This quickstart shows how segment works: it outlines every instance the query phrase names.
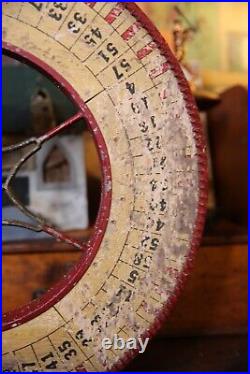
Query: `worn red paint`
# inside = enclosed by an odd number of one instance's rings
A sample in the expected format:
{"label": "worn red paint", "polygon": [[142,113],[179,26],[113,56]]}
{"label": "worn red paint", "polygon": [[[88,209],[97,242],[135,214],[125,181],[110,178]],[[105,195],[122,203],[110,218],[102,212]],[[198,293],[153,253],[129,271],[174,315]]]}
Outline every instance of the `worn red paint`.
{"label": "worn red paint", "polygon": [[129,41],[142,27],[142,26],[140,22],[136,22],[132,24],[127,30],[123,32],[121,36],[124,39],[122,40]]}
{"label": "worn red paint", "polygon": [[170,67],[168,63],[166,62],[163,63],[150,71],[149,76],[153,79],[165,73]]}
{"label": "worn red paint", "polygon": [[123,5],[121,4],[123,3],[118,3],[108,14],[105,18],[105,21],[110,24],[112,24],[122,12],[124,9]]}
{"label": "worn red paint", "polygon": [[138,59],[140,60],[144,58],[148,55],[156,48],[157,48],[157,44],[153,41],[152,41],[150,42],[146,45],[146,46],[142,48],[138,51],[137,52],[136,54]]}

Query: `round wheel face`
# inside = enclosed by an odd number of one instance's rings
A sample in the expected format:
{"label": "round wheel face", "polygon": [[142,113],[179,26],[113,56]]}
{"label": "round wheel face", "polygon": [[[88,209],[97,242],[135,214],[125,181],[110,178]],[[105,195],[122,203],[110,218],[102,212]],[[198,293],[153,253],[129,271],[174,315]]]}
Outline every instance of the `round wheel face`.
{"label": "round wheel face", "polygon": [[[41,299],[3,317],[3,369],[10,371],[95,371],[116,370],[123,366],[137,351],[128,349],[103,348],[103,338],[109,338],[113,342],[115,336],[127,340],[149,337],[157,330],[174,303],[191,264],[194,252],[199,243],[204,221],[206,198],[206,164],[205,151],[197,111],[187,85],[180,68],[161,37],[141,11],[132,3],[87,2],[3,3],[3,39],[5,51],[27,61],[48,75],[69,94],[79,109],[77,116],[85,118],[95,137],[102,163],[103,175],[102,201],[94,235],[83,249],[82,260],[70,273]],[[59,130],[49,136],[55,136]]]}

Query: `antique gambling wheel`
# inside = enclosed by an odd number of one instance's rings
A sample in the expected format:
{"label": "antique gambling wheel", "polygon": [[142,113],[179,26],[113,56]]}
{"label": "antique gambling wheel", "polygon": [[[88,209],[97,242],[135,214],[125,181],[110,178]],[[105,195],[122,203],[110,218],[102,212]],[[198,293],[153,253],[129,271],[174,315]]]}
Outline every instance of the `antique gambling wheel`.
{"label": "antique gambling wheel", "polygon": [[[207,179],[205,149],[196,107],[181,69],[160,34],[134,3],[75,2],[17,2],[3,4],[3,52],[31,65],[52,79],[68,96],[75,104],[76,114],[55,129],[38,138],[29,139],[15,147],[24,147],[28,144],[33,144],[32,153],[39,151],[43,144],[81,118],[85,119],[95,138],[102,166],[102,199],[94,233],[86,245],[69,238],[50,227],[40,217],[36,217],[37,230],[43,230],[60,240],[65,240],[82,250],[81,260],[70,272],[41,298],[3,316],[3,371],[91,371],[120,370],[137,351],[126,350],[103,350],[101,342],[104,337],[112,338],[116,334],[126,339],[130,337],[148,337],[155,333],[169,312],[177,297],[192,263],[194,253],[200,241],[205,215]],[[7,222],[14,225],[19,223]]]}

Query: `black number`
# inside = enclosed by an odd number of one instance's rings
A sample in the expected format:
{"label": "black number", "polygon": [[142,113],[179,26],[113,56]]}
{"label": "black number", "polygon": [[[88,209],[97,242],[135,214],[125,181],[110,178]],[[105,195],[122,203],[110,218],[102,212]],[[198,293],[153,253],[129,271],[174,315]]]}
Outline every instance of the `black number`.
{"label": "black number", "polygon": [[118,50],[117,49],[113,44],[114,43],[108,43],[107,46],[107,51],[109,52],[114,56],[116,56],[118,54]]}
{"label": "black number", "polygon": [[148,241],[150,240],[150,236],[146,236],[142,239],[141,244],[144,248],[147,248],[148,246]]}
{"label": "black number", "polygon": [[134,261],[134,265],[139,266],[141,263],[143,258],[143,254],[137,253],[135,255]]}
{"label": "black number", "polygon": [[[131,69],[131,65],[128,63],[126,59],[122,59],[119,65],[119,69],[125,70],[125,72],[127,72]],[[119,80],[124,76],[123,72],[121,72],[119,71],[117,66],[113,66],[112,68],[114,72],[117,79],[118,80]]]}
{"label": "black number", "polygon": [[[107,51],[111,54],[113,55],[111,56],[116,56],[118,54],[118,50],[117,49],[113,44],[114,43],[108,43],[106,47]],[[106,53],[101,50],[98,54],[100,56],[107,62],[109,62],[110,58],[106,55]]]}
{"label": "black number", "polygon": [[148,256],[144,258],[144,263],[143,267],[147,269],[149,269],[150,265],[152,261],[152,257],[150,256]]}
{"label": "black number", "polygon": [[152,193],[153,192],[157,189],[157,181],[154,179],[150,181]]}
{"label": "black number", "polygon": [[165,223],[158,218],[157,222],[156,223],[156,231],[159,231],[164,227]]}
{"label": "black number", "polygon": [[147,126],[144,120],[143,122],[139,123],[139,126],[142,133],[146,133],[147,132],[149,127],[148,128],[148,124]]}
{"label": "black number", "polygon": [[[54,356],[52,352],[51,352],[45,356],[41,358],[41,362],[42,360],[46,365],[45,368],[48,369],[56,369],[57,367],[58,361],[56,360],[54,360]],[[46,364],[47,361],[49,360],[49,362],[51,358],[52,360],[52,361]]]}
{"label": "black number", "polygon": [[133,102],[131,104],[132,111],[136,114],[139,114],[140,112],[140,108],[138,104]]}
{"label": "black number", "polygon": [[41,2],[29,2],[29,4],[30,4],[34,7],[40,12],[41,11],[43,7],[43,3]]}
{"label": "black number", "polygon": [[77,24],[74,22],[75,21],[78,22],[80,22],[83,26],[86,23],[87,19],[86,17],[82,17],[80,13],[78,12],[77,11],[74,15],[74,21],[68,22],[68,28],[74,33],[79,33],[80,31],[80,27],[77,27]]}
{"label": "black number", "polygon": [[129,282],[134,284],[137,279],[139,275],[138,271],[136,270],[132,270],[134,271],[131,271],[129,276],[128,281]]}
{"label": "black number", "polygon": [[102,39],[102,35],[100,30],[98,29],[100,28],[92,28],[91,31],[91,35],[89,34],[85,35],[84,38],[85,42],[89,45],[96,45],[97,43],[98,42],[94,39],[96,38],[101,40]]}
{"label": "black number", "polygon": [[166,156],[162,156],[164,157],[161,157],[160,163],[162,170],[164,169],[166,160],[167,160]]}
{"label": "black number", "polygon": [[96,38],[102,39],[102,35],[100,29],[98,28],[93,29],[92,27],[91,31],[92,35],[98,37]]}
{"label": "black number", "polygon": [[126,87],[132,95],[135,93],[135,84],[133,83],[126,82]]}
{"label": "black number", "polygon": [[146,140],[147,144],[147,147],[149,151],[153,151],[154,149],[153,145],[152,144],[152,139],[151,138],[147,138]]}
{"label": "black number", "polygon": [[159,244],[159,239],[158,238],[154,238],[151,240],[150,249],[154,251],[157,249],[157,248]]}
{"label": "black number", "polygon": [[72,349],[70,349],[64,356],[66,360],[71,360],[69,359],[73,356],[76,356],[77,354],[76,350]]}
{"label": "black number", "polygon": [[155,127],[156,129],[155,117],[156,116],[151,116],[150,119],[151,119],[151,123],[154,129]]}
{"label": "black number", "polygon": [[60,21],[62,18],[62,14],[58,13],[55,12],[54,8],[50,8],[52,9],[49,9],[49,14],[48,14],[49,16],[57,21]]}
{"label": "black number", "polygon": [[[109,310],[109,312],[111,316],[117,316],[119,312],[120,308],[121,307],[114,304],[118,301],[116,299],[115,301],[108,304],[107,304],[106,308],[110,309]],[[106,325],[107,327],[107,323],[106,321]],[[105,308],[104,309],[105,311]]]}
{"label": "black number", "polygon": [[140,99],[143,101],[143,102],[147,110],[148,108],[148,104],[147,97],[144,97]]}
{"label": "black number", "polygon": [[156,143],[156,148],[159,149],[161,149],[161,138],[158,136],[156,136],[156,141],[155,145]]}
{"label": "black number", "polygon": [[80,330],[76,333],[76,339],[79,340],[83,339],[84,338],[84,334],[82,329]]}
{"label": "black number", "polygon": [[133,293],[132,294],[132,290],[128,289],[130,290],[127,290],[127,297],[126,295],[125,301],[128,302],[130,301]]}
{"label": "black number", "polygon": [[49,14],[48,14],[49,16],[57,21],[60,21],[62,19],[62,15],[61,13],[57,13],[54,8],[56,8],[60,10],[65,11],[67,9],[68,5],[65,3],[57,2],[53,2],[54,9],[53,7],[49,9]]}
{"label": "black number", "polygon": [[103,58],[106,62],[109,62],[109,57],[107,56],[106,55],[102,50],[98,53],[99,56]]}
{"label": "black number", "polygon": [[[140,107],[142,106],[140,102],[136,103],[132,102],[134,103],[131,103],[131,107],[133,111],[135,114],[139,114],[140,113],[142,108]],[[132,87],[129,83],[126,83],[126,87],[130,92],[132,95],[135,91],[135,89],[132,83]],[[148,98],[146,97],[141,98],[141,100],[143,103],[146,109],[148,110]],[[153,127],[156,127],[155,121],[155,117],[153,116],[151,116],[150,119],[151,119],[151,123]],[[148,130],[148,125],[147,128]],[[145,125],[145,122],[144,123]]]}
{"label": "black number", "polygon": [[65,353],[63,352],[67,351],[64,355],[65,359],[68,360],[73,356],[76,356],[77,354],[77,353],[75,349],[71,349],[71,343],[68,341],[64,341],[61,346],[58,347],[58,348],[61,353]]}
{"label": "black number", "polygon": [[47,359],[55,357],[54,356],[52,352],[50,352],[50,353],[40,359],[44,362],[48,360]]}
{"label": "black number", "polygon": [[161,149],[160,141],[160,137],[158,136],[157,135],[155,141],[150,138],[147,138],[145,139],[147,143],[147,148],[150,150],[148,151],[153,151],[155,148],[160,149]]}
{"label": "black number", "polygon": [[117,297],[119,297],[119,301],[120,301],[123,294],[125,294],[126,298],[125,296],[125,301],[128,302],[130,301],[132,295],[132,291],[129,289],[127,289],[124,285],[120,285],[120,287],[117,293],[116,294]]}
{"label": "black number", "polygon": [[162,184],[162,191],[164,191],[168,190],[168,185],[169,183],[167,178],[165,178],[163,183]]}
{"label": "black number", "polygon": [[71,343],[68,341],[64,341],[61,346],[58,347],[59,351],[63,353],[65,351],[70,348],[71,348]]}
{"label": "black number", "polygon": [[84,36],[84,38],[85,42],[89,45],[95,45],[98,43],[91,37],[92,36],[88,34]]}
{"label": "black number", "polygon": [[134,265],[138,266],[142,264],[143,262],[143,267],[147,269],[149,269],[151,261],[152,261],[152,257],[150,256],[148,256],[144,257],[143,254],[137,253],[135,255],[134,261]]}
{"label": "black number", "polygon": [[80,13],[78,12],[77,11],[74,15],[74,17],[75,21],[79,22],[83,25],[86,23],[87,19],[86,17],[82,17]]}
{"label": "black number", "polygon": [[162,212],[166,209],[167,205],[166,201],[163,199],[161,199],[160,204],[160,209]]}
{"label": "black number", "polygon": [[[159,159],[158,157],[153,158],[153,165],[154,167],[158,167],[160,166],[162,170],[164,170],[166,166],[167,161],[167,157],[165,156],[163,156]],[[166,188],[167,190],[167,187]]]}
{"label": "black number", "polygon": [[31,368],[37,367],[36,366],[36,363],[22,363],[22,371],[35,372],[39,371]]}
{"label": "black number", "polygon": [[98,323],[98,322],[101,318],[101,316],[99,315],[97,315],[92,319],[91,324],[92,326],[97,323]]}
{"label": "black number", "polygon": [[120,63],[120,65],[124,70],[125,68],[126,73],[127,72],[131,69],[131,65],[125,60],[127,59],[122,59]]}
{"label": "black number", "polygon": [[154,210],[157,209],[158,204],[155,202],[154,201],[152,198],[150,204],[150,208],[152,211],[156,211]]}
{"label": "black number", "polygon": [[53,2],[54,7],[59,9],[63,10],[63,11],[67,9],[67,7],[68,7],[66,3],[58,2]]}
{"label": "black number", "polygon": [[79,33],[80,29],[79,27],[77,28],[75,23],[73,21],[69,21],[71,22],[68,22],[68,26],[69,30],[70,30],[74,33]]}
{"label": "black number", "polygon": [[84,333],[82,329],[80,330],[76,333],[76,338],[77,340],[81,340],[82,345],[87,347],[92,340],[90,337],[90,339],[86,339],[84,336]]}

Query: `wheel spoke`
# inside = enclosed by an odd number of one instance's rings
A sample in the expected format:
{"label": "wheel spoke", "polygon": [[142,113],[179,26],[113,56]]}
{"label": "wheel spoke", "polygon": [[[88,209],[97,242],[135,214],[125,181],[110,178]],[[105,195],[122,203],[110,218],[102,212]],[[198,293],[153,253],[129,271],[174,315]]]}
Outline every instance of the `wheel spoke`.
{"label": "wheel spoke", "polygon": [[73,125],[74,123],[81,119],[83,119],[83,113],[81,112],[79,112],[77,113],[65,121],[48,132],[40,137],[39,138],[39,139],[41,142],[42,143],[48,140],[57,135],[57,134]]}
{"label": "wheel spoke", "polygon": [[5,219],[7,220],[3,220],[2,223],[3,226],[13,226],[27,229],[33,231],[37,232],[41,232],[42,230],[43,229],[39,226],[34,225],[27,223],[16,220],[11,220]]}
{"label": "wheel spoke", "polygon": [[25,162],[39,150],[45,142],[49,140],[74,124],[74,123],[83,118],[82,112],[79,112],[72,116],[61,124],[40,137],[36,138],[32,137],[22,142],[12,145],[3,147],[1,151],[5,153],[15,151],[24,148],[32,144],[35,146],[28,150],[26,154],[12,167],[7,178],[3,184],[2,182],[2,188],[12,202],[22,213],[36,222],[36,225],[21,221],[8,219],[2,220],[2,225],[7,226],[14,226],[19,227],[37,232],[44,232],[55,238],[56,240],[64,242],[78,249],[82,249],[84,248],[83,244],[67,236],[52,226],[46,223],[46,219],[39,215],[34,213],[21,202],[15,194],[11,187],[11,183],[19,170]]}
{"label": "wheel spoke", "polygon": [[42,231],[43,231],[56,239],[57,241],[64,242],[78,249],[82,249],[86,248],[84,244],[70,237],[59,231],[55,228],[47,225],[45,225],[42,227]]}

